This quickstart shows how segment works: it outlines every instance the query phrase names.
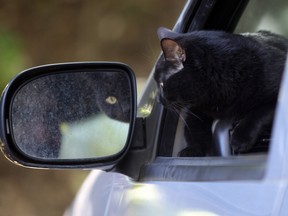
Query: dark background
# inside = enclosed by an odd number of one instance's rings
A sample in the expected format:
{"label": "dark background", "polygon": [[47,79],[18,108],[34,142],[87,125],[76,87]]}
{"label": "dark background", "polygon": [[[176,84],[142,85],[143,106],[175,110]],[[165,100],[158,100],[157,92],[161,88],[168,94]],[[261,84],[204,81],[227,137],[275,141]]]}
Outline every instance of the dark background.
{"label": "dark background", "polygon": [[[137,77],[147,77],[160,51],[159,43],[156,33],[158,27],[163,26],[172,28],[185,2],[177,0],[170,1],[162,0],[140,0],[136,1],[128,0],[117,1],[111,0],[106,1],[84,0],[0,0],[0,87],[1,91],[14,75],[27,68],[43,64],[76,61],[119,61],[124,62],[131,66],[135,72]],[[77,170],[36,170],[19,167],[12,164],[0,154],[0,183],[1,187],[0,198],[0,216],[13,216],[17,215],[26,216],[45,216],[62,215],[65,209],[72,201],[81,184],[89,171]]]}

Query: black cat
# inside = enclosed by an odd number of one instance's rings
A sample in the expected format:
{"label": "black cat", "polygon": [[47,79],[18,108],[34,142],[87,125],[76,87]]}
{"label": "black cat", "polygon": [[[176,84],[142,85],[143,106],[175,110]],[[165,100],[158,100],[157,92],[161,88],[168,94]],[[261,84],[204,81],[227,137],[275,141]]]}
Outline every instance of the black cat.
{"label": "black cat", "polygon": [[158,35],[160,40],[163,53],[156,66],[154,78],[158,84],[160,102],[168,108],[179,112],[184,110],[186,114],[185,119],[186,125],[185,138],[188,143],[188,147],[180,152],[180,156],[201,156],[208,155],[211,147],[211,124],[216,119],[229,120],[233,122],[230,144],[234,153],[246,152],[250,150],[263,130],[271,127],[279,88],[287,54],[288,42],[287,38],[265,31],[260,31],[256,33],[235,34],[219,31],[198,31],[182,34],[173,32],[163,27],[158,29]]}

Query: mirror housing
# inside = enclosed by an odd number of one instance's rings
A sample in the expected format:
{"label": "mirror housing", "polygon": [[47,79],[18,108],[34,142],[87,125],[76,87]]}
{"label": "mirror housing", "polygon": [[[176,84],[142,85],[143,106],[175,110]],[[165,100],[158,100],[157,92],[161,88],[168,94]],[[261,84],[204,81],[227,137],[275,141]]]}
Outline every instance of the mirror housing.
{"label": "mirror housing", "polygon": [[[16,76],[7,86],[3,92],[1,99],[1,122],[0,127],[1,149],[5,156],[13,163],[27,167],[42,168],[92,168],[111,169],[125,154],[129,149],[135,124],[137,99],[136,98],[136,83],[133,71],[126,64],[111,62],[80,62],[78,63],[67,63],[46,65],[32,68],[24,71]],[[126,102],[121,104],[120,97],[122,101],[124,96]],[[116,138],[111,142],[111,134]],[[99,136],[102,141],[96,141]]]}

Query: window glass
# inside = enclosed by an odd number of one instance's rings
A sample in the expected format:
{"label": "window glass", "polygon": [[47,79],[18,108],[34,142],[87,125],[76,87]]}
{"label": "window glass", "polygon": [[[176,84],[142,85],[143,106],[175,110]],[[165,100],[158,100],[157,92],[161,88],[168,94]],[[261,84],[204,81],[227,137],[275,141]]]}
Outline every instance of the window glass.
{"label": "window glass", "polygon": [[242,32],[254,32],[260,30],[267,30],[283,35],[288,36],[288,27],[287,23],[288,19],[288,0],[250,0],[243,14],[237,27],[235,32],[239,33]]}
{"label": "window glass", "polygon": [[145,90],[138,105],[137,116],[140,117],[148,117],[151,113],[154,106],[157,93],[157,86],[152,76],[150,76],[147,82],[147,84],[145,88]]}

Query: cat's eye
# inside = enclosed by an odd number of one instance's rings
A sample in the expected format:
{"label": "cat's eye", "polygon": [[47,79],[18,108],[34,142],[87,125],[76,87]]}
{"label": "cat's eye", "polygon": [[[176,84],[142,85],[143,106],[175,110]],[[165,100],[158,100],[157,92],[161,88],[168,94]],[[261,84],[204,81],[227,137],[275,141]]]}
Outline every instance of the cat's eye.
{"label": "cat's eye", "polygon": [[[115,157],[127,149],[134,120],[133,116],[136,109],[136,103],[131,92],[135,84],[126,66],[116,63],[73,63],[38,67],[28,70],[19,75],[13,80],[4,93],[1,108],[1,134],[4,145],[4,151],[15,151],[15,155],[21,155],[21,163],[25,157],[30,164],[38,160],[45,164],[57,160],[57,164],[69,164],[69,159],[86,160],[93,161],[108,157]],[[118,95],[105,96],[112,90],[120,93]],[[121,104],[121,106],[112,108],[106,104]],[[6,157],[14,155],[9,152]],[[19,161],[16,157],[12,161]]]}
{"label": "cat's eye", "polygon": [[113,105],[117,103],[118,101],[116,97],[114,96],[108,96],[105,100],[105,102],[111,105]]}
{"label": "cat's eye", "polygon": [[163,88],[164,86],[163,82],[160,82],[159,86],[160,84],[160,88]]}

